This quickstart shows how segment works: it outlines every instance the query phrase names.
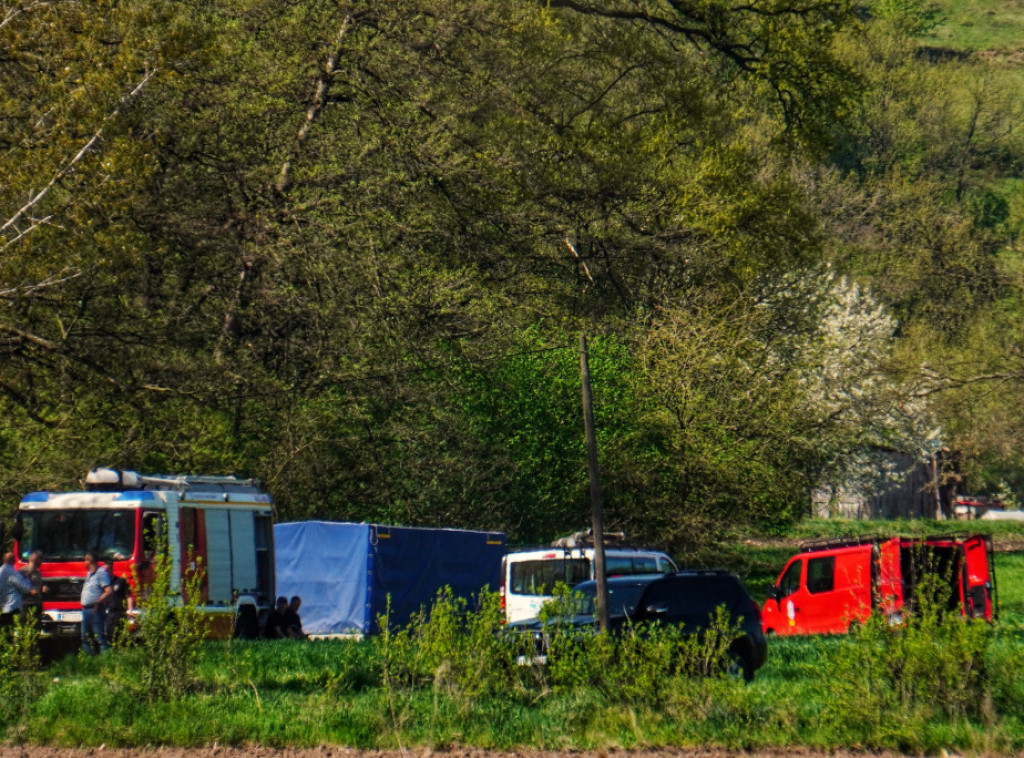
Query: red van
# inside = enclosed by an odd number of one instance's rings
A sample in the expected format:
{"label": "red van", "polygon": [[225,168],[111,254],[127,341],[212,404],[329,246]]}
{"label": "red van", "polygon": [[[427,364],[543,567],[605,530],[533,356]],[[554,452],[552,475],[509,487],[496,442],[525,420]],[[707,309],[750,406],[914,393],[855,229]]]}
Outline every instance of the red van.
{"label": "red van", "polygon": [[914,591],[923,575],[933,573],[949,582],[948,609],[969,617],[992,619],[995,613],[995,579],[991,538],[980,535],[962,536],[867,538],[809,544],[788,561],[763,606],[762,627],[765,632],[783,635],[846,633],[853,624],[864,622],[876,607],[895,621],[906,611],[912,611]]}

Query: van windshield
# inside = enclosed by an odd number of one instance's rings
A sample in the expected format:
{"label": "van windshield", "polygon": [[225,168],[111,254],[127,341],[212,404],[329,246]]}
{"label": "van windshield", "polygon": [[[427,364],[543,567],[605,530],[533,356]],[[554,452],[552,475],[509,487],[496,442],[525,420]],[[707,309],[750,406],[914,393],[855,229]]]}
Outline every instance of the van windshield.
{"label": "van windshield", "polygon": [[100,561],[123,560],[131,556],[134,551],[135,511],[106,509],[84,510],[62,510],[33,512],[23,514],[24,533],[18,545],[21,558],[25,559],[32,550],[41,550],[46,561],[65,561],[82,560],[87,552],[92,552]]}
{"label": "van windshield", "polygon": [[560,582],[571,587],[590,578],[590,564],[587,559],[575,558],[557,558],[549,559],[512,562],[510,566],[510,583],[512,594],[542,596],[551,595],[556,584]]}

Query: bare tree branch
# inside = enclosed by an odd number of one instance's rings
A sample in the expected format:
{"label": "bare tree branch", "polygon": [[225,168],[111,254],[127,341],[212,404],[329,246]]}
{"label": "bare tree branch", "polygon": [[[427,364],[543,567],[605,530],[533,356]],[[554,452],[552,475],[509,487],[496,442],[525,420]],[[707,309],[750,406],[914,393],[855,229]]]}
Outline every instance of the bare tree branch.
{"label": "bare tree branch", "polygon": [[304,121],[299,130],[289,158],[282,165],[275,187],[278,193],[282,194],[287,191],[291,183],[291,165],[299,149],[308,136],[312,125],[319,117],[325,107],[330,79],[336,71],[341,52],[341,43],[346,35],[351,19],[349,15],[343,21],[334,43],[334,48],[328,57],[323,70],[317,77],[314,94]]}
{"label": "bare tree branch", "polygon": [[2,29],[20,15],[34,10],[38,8],[47,6],[50,3],[42,2],[34,2],[22,7],[15,7],[9,8],[0,20],[0,29]]}
{"label": "bare tree branch", "polygon": [[57,275],[29,285],[0,289],[0,298],[8,298],[33,294],[39,291],[66,283],[83,275],[83,271],[77,271],[72,273]]}

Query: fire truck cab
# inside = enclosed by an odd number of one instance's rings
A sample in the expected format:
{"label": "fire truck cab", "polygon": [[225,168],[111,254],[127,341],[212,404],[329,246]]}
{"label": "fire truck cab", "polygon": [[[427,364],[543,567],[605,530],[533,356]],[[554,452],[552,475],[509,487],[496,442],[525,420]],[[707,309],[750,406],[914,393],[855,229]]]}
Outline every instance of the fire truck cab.
{"label": "fire truck cab", "polygon": [[80,597],[85,575],[84,554],[91,553],[115,575],[126,577],[132,585],[151,576],[151,560],[163,544],[169,551],[172,569],[172,591],[180,591],[181,579],[195,571],[201,572],[201,609],[212,614],[211,636],[230,636],[235,602],[240,595],[252,596],[261,610],[270,608],[274,597],[273,508],[270,496],[261,490],[258,481],[226,476],[152,475],[102,468],[88,472],[84,492],[30,492],[20,503],[13,532],[19,569],[34,549],[43,553],[43,614],[41,632],[43,636],[79,635],[81,616]]}

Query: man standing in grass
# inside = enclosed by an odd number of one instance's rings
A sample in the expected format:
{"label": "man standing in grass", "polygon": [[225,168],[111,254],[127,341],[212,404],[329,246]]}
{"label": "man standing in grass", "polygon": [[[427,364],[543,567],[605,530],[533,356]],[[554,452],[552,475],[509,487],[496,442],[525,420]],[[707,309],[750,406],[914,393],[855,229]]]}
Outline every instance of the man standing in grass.
{"label": "man standing in grass", "polygon": [[39,550],[34,550],[29,554],[26,564],[20,569],[20,573],[28,580],[33,591],[23,599],[22,616],[28,624],[37,629],[41,627],[42,607],[42,593],[46,591],[41,572],[43,553]]}
{"label": "man standing in grass", "polygon": [[14,568],[15,562],[15,556],[13,552],[9,552],[4,555],[3,562],[0,566],[0,628],[6,628],[12,626],[16,615],[20,615],[22,606],[22,596],[33,591],[30,581]]}
{"label": "man standing in grass", "polygon": [[107,570],[97,564],[95,555],[88,553],[84,557],[86,577],[81,596],[82,614],[81,636],[83,653],[90,654],[109,650],[109,642],[105,633],[105,611],[106,603],[111,594],[111,581]]}

